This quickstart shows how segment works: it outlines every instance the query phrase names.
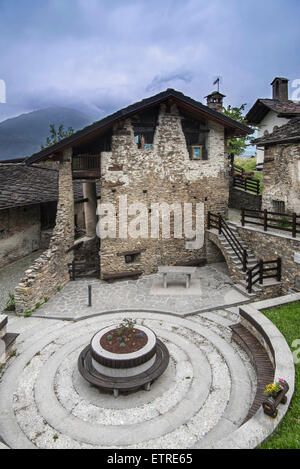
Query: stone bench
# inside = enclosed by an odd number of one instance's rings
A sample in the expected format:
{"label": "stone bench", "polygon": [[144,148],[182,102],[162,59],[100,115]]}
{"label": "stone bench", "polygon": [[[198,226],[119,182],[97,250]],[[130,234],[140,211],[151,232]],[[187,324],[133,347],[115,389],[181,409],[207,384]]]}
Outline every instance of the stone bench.
{"label": "stone bench", "polygon": [[16,346],[15,341],[19,334],[11,333],[7,333],[6,329],[7,327],[8,317],[4,315],[0,315],[0,365],[3,365],[11,355],[15,352]]}
{"label": "stone bench", "polygon": [[158,268],[158,272],[163,274],[163,284],[164,288],[167,288],[167,278],[168,274],[182,274],[186,276],[186,288],[190,288],[192,274],[196,272],[196,267],[178,266],[161,266]]}

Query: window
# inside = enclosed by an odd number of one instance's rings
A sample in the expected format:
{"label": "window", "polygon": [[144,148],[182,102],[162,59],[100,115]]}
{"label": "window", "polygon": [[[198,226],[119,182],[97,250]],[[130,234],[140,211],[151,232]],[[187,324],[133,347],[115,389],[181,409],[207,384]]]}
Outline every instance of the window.
{"label": "window", "polygon": [[185,137],[188,150],[190,155],[190,159],[195,160],[207,160],[208,158],[207,146],[208,136],[209,130],[207,121],[199,121],[189,117],[184,117],[182,120],[182,127]]}
{"label": "window", "polygon": [[129,254],[125,255],[125,263],[127,264],[134,263],[138,261],[139,261],[140,257],[140,253],[135,253],[133,254]]}
{"label": "window", "polygon": [[281,214],[285,214],[285,203],[283,201],[273,200],[273,205],[274,211]]}
{"label": "window", "polygon": [[207,159],[207,152],[205,147],[203,146],[205,145],[195,145],[190,147],[190,158],[193,160],[203,160]]}

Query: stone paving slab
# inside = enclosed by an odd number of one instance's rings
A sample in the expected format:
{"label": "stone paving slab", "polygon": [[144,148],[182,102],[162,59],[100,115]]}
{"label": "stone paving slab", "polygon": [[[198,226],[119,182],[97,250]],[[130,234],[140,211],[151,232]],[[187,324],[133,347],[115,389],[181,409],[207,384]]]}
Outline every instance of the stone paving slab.
{"label": "stone paving slab", "polygon": [[[223,263],[197,268],[193,278],[193,285],[191,289],[182,288],[176,288],[176,295],[173,288],[161,289],[157,286],[162,280],[160,274],[145,276],[137,280],[131,280],[108,283],[95,279],[84,279],[69,283],[48,302],[32,314],[37,317],[43,317],[67,319],[77,319],[107,312],[120,311],[162,311],[168,313],[172,313],[182,316],[192,313],[243,303],[250,300],[232,287],[233,283],[227,274]],[[88,307],[88,285],[92,285],[92,307]],[[197,292],[197,284],[202,285]],[[172,282],[172,274],[169,278]],[[163,295],[160,290],[164,290]],[[186,290],[191,290],[191,294]],[[176,276],[173,280],[176,282]]]}

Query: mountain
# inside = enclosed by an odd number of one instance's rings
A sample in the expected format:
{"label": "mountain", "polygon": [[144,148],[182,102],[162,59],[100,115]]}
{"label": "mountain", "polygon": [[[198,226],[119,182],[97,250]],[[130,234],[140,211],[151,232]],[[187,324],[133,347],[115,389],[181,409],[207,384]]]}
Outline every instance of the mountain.
{"label": "mountain", "polygon": [[40,150],[41,145],[45,143],[46,139],[50,132],[49,129],[50,124],[55,124],[57,130],[60,124],[63,124],[65,130],[69,127],[78,130],[92,123],[94,119],[87,115],[79,111],[72,109],[60,107],[52,107],[43,109],[25,114],[0,122],[0,161],[24,157],[29,156]]}

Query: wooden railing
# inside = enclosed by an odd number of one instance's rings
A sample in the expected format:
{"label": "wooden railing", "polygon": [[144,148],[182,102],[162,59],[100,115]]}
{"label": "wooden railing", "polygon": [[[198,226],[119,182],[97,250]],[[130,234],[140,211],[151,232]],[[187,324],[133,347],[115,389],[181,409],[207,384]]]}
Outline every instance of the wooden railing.
{"label": "wooden railing", "polygon": [[241,175],[245,174],[245,170],[244,168],[234,164],[231,167],[231,169],[233,174],[237,174]]}
{"label": "wooden railing", "polygon": [[266,261],[260,260],[255,266],[248,270],[246,279],[247,285],[247,289],[249,293],[252,293],[253,286],[257,283],[263,285],[264,280],[271,278],[275,279],[280,282],[281,278],[281,258],[276,258],[278,259],[270,261]]}
{"label": "wooden railing", "polygon": [[258,195],[260,194],[260,190],[261,186],[260,180],[253,177],[253,173],[247,173],[244,168],[241,167],[237,165],[233,164],[231,167],[231,172],[233,180],[233,187],[236,187],[244,190],[250,192],[252,192]]}
{"label": "wooden railing", "polygon": [[246,176],[245,174],[243,175],[233,175],[233,187],[238,187],[236,188],[242,189],[249,192],[252,192],[258,195],[260,194],[260,181],[250,176]]}
{"label": "wooden railing", "polygon": [[295,213],[289,214],[284,214],[277,212],[273,212],[266,210],[261,211],[242,208],[241,211],[241,223],[243,227],[246,224],[250,224],[259,226],[263,227],[264,231],[267,232],[269,228],[273,229],[277,229],[291,233],[292,237],[296,238],[297,234],[300,233],[300,216]]}
{"label": "wooden railing", "polygon": [[72,167],[73,171],[95,171],[99,172],[100,171],[101,163],[101,156],[99,155],[91,155],[85,154],[87,155],[77,155],[73,157],[72,163]]}
{"label": "wooden railing", "polygon": [[219,213],[218,215],[208,212],[208,230],[213,228],[218,230],[218,233],[223,235],[238,258],[241,262],[243,267],[243,272],[247,272],[247,268],[248,256],[247,251],[241,244],[237,238],[234,232],[225,221]]}

